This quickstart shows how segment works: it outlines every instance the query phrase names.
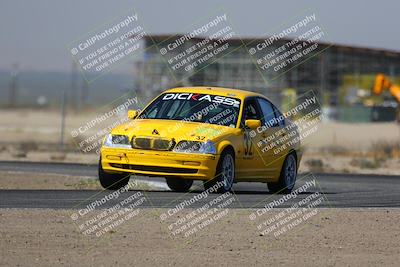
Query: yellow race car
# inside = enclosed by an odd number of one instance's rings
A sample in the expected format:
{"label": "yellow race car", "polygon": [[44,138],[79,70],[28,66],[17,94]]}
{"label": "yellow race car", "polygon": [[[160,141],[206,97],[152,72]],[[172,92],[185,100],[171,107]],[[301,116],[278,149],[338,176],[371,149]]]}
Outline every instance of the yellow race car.
{"label": "yellow race car", "polygon": [[[213,87],[189,87],[185,88],[176,88],[165,91],[148,104],[142,111],[131,110],[127,113],[130,121],[115,128],[104,138],[99,165],[99,180],[104,188],[115,190],[128,184],[130,174],[134,174],[152,177],[165,177],[170,190],[181,192],[188,191],[195,180],[202,180],[205,188],[214,192],[226,192],[231,190],[233,183],[244,181],[249,182],[266,182],[270,191],[290,193],[294,186],[301,155],[297,126],[289,120],[263,95],[248,91]],[[287,142],[282,143],[290,130],[291,135]]]}

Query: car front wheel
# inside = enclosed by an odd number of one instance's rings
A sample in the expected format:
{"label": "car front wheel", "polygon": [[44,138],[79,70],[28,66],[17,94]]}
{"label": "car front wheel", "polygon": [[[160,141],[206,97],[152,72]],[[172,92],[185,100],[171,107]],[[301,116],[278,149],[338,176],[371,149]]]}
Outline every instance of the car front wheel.
{"label": "car front wheel", "polygon": [[294,153],[290,153],[286,158],[282,167],[279,180],[278,182],[270,183],[268,183],[268,188],[271,193],[277,193],[286,194],[291,193],[294,187],[296,181],[297,175],[297,162]]}
{"label": "car front wheel", "polygon": [[216,172],[216,175],[214,179],[208,181],[204,181],[204,186],[206,190],[214,187],[218,189],[215,191],[219,193],[224,193],[230,191],[233,185],[235,178],[235,162],[233,154],[229,151],[223,152],[219,161]]}
{"label": "car front wheel", "polygon": [[191,187],[193,183],[193,180],[184,179],[180,178],[172,177],[167,177],[166,180],[168,186],[172,191],[179,192],[188,192]]}
{"label": "car front wheel", "polygon": [[113,190],[117,190],[127,185],[129,181],[130,177],[130,175],[129,174],[121,173],[122,174],[116,173],[107,173],[102,169],[101,159],[99,162],[98,172],[99,180],[101,185],[104,189]]}

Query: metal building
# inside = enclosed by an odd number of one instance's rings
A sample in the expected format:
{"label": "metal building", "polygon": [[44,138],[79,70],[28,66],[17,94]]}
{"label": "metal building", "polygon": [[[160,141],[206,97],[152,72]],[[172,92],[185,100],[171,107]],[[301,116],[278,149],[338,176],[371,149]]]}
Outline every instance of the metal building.
{"label": "metal building", "polygon": [[[364,75],[374,75],[380,71],[392,77],[400,76],[400,52],[385,50],[324,43],[318,43],[321,52],[297,64],[290,66],[278,74],[271,71],[260,71],[248,51],[247,44],[261,41],[265,39],[232,39],[228,40],[231,51],[205,67],[198,69],[194,68],[190,74],[178,71],[172,71],[165,58],[160,52],[160,44],[170,38],[179,38],[179,36],[157,35],[151,35],[144,38],[146,48],[142,59],[136,63],[136,73],[137,81],[136,88],[146,96],[152,96],[156,93],[175,86],[188,86],[203,85],[227,87],[254,91],[262,93],[279,103],[283,88],[294,88],[299,94],[312,89],[327,100],[323,104],[333,106],[338,105],[338,91],[346,75],[357,77]],[[173,52],[177,54],[194,44],[205,39],[194,38]],[[276,42],[270,49],[278,47],[292,39],[283,39]]]}

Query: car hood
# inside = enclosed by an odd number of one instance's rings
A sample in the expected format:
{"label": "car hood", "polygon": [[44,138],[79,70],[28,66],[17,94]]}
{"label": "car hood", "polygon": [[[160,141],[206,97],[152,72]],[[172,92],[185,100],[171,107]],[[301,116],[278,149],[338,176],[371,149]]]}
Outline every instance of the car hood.
{"label": "car hood", "polygon": [[209,140],[216,141],[224,136],[233,132],[238,131],[238,129],[229,127],[212,124],[194,122],[190,122],[174,120],[141,119],[136,119],[124,124],[119,125],[110,132],[113,134],[126,135],[130,138],[140,136],[165,138],[170,139],[174,138],[176,141],[185,140],[197,141],[202,140]]}

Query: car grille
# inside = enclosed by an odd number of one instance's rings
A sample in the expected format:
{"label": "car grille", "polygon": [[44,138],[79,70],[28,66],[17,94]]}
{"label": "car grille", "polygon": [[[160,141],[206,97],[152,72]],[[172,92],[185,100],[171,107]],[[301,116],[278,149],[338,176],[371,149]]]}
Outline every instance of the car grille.
{"label": "car grille", "polygon": [[150,137],[133,137],[131,142],[132,148],[148,150],[154,150],[169,151],[173,149],[176,144],[175,140],[173,139],[154,138]]}

